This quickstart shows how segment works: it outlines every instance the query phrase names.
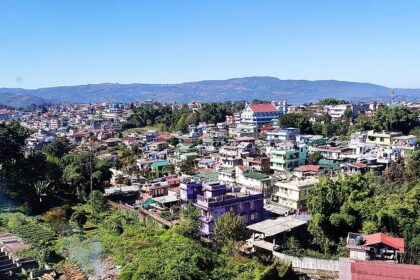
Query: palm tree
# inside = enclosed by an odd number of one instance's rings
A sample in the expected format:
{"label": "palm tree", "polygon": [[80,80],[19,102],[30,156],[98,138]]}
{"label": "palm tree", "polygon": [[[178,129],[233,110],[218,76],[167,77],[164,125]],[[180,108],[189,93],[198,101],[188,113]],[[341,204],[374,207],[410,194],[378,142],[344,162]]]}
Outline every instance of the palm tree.
{"label": "palm tree", "polygon": [[49,187],[51,182],[49,181],[37,181],[34,186],[36,193],[39,198],[40,203],[42,203],[42,198],[43,196],[47,196],[47,191]]}

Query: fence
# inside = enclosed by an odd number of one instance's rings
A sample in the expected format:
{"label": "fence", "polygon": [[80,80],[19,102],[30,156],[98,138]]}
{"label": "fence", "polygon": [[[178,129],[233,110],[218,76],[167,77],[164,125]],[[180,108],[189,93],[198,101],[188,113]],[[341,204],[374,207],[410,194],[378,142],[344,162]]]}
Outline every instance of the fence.
{"label": "fence", "polygon": [[339,260],[334,260],[322,259],[307,257],[296,257],[288,255],[273,251],[273,256],[274,256],[280,259],[290,261],[294,270],[300,271],[306,273],[311,274],[316,273],[314,274],[325,276],[329,276],[334,278],[338,276],[339,268]]}

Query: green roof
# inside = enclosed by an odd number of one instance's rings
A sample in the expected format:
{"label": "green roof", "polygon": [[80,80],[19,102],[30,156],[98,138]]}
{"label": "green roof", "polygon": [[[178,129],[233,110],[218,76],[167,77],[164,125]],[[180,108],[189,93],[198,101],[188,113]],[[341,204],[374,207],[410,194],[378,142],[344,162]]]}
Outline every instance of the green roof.
{"label": "green roof", "polygon": [[167,161],[157,161],[159,162],[155,162],[151,164],[151,167],[159,167],[172,165],[173,164]]}
{"label": "green roof", "polygon": [[258,180],[264,180],[269,179],[269,176],[265,174],[253,171],[249,172],[247,172],[243,173],[244,177],[246,177]]}
{"label": "green roof", "polygon": [[221,170],[218,172],[226,173],[230,173],[228,174],[235,173],[235,168],[226,168]]}

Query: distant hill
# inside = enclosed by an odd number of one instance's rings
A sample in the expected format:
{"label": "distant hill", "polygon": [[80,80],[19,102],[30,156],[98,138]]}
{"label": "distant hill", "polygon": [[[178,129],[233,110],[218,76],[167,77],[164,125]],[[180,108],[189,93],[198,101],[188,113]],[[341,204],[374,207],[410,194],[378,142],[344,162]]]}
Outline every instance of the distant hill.
{"label": "distant hill", "polygon": [[44,104],[49,103],[48,101],[42,98],[36,96],[19,94],[4,92],[0,92],[0,107],[14,107],[12,108],[26,107],[32,104],[40,105]]}
{"label": "distant hill", "polygon": [[[205,102],[218,101],[263,99],[261,100],[286,100],[290,103],[301,104],[307,102],[315,102],[320,99],[328,97],[351,100],[389,100],[392,89],[374,84],[326,80],[313,81],[303,80],[282,80],[271,77],[248,77],[223,80],[210,80],[177,84],[115,84],[111,83],[56,87],[35,89],[31,90],[15,88],[0,88],[0,94],[5,92],[20,95],[36,97],[53,102],[69,102],[76,103],[99,102],[130,102],[151,99],[163,102],[188,102],[192,100],[197,100]],[[420,89],[395,89],[395,97],[400,100],[420,100]],[[0,95],[0,103],[7,104]]]}

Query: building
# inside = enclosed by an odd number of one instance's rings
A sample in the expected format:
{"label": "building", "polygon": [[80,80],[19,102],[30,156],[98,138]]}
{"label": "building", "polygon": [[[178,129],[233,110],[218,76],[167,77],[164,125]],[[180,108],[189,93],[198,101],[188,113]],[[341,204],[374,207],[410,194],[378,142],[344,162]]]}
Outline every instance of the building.
{"label": "building", "polygon": [[399,137],[404,135],[400,132],[390,132],[386,131],[376,132],[373,130],[369,131],[368,131],[367,135],[366,144],[377,146],[390,146],[394,143],[395,137]]}
{"label": "building", "polygon": [[347,248],[350,253],[349,258],[340,258],[339,263],[339,280],[345,280],[372,279],[378,280],[399,279],[420,279],[420,266],[416,265],[402,264],[400,262],[401,256],[405,251],[403,238],[393,237],[387,234],[378,232],[380,233],[371,234],[366,236],[359,233],[348,233],[347,242]]}
{"label": "building", "polygon": [[307,146],[305,145],[295,146],[297,145],[283,145],[275,147],[268,147],[267,152],[270,158],[270,168],[275,171],[289,171],[294,169],[294,168],[305,164],[305,162],[307,155]]}
{"label": "building", "polygon": [[181,183],[180,186],[180,198],[182,202],[193,201],[195,201],[197,199],[197,195],[201,194],[202,192],[202,185],[201,183],[193,182],[190,182],[186,183]]}
{"label": "building", "polygon": [[249,225],[263,220],[263,194],[237,193],[228,193],[225,185],[221,185],[218,183],[213,183],[211,184],[205,184],[202,190],[202,194],[197,196],[194,206],[200,209],[203,223],[201,230],[201,234],[205,236],[211,236],[214,230],[215,221],[226,212],[231,211],[235,214],[243,217],[246,225]]}
{"label": "building", "polygon": [[390,236],[384,233],[377,233],[368,235],[364,235],[357,233],[349,233],[347,239],[347,247],[350,253],[350,259],[361,260],[384,260],[397,262],[401,259],[401,255],[405,253],[404,243],[404,239]]}
{"label": "building", "polygon": [[267,133],[267,140],[272,141],[272,140],[283,141],[296,141],[296,136],[300,134],[300,130],[297,128],[284,128],[286,129],[281,129],[269,131]]}
{"label": "building", "polygon": [[54,129],[53,130],[57,129],[61,127],[61,121],[58,119],[51,119],[50,122],[50,129]]}
{"label": "building", "polygon": [[272,181],[270,176],[265,174],[261,173],[249,168],[245,168],[244,166],[235,166],[236,176],[236,183],[241,186],[248,191],[255,193],[262,193],[266,197],[270,196],[271,190],[271,185]]}
{"label": "building", "polygon": [[247,157],[244,159],[243,160],[243,165],[246,167],[252,168],[257,171],[260,172],[265,173],[269,173],[270,171],[270,161],[269,157],[261,156],[259,157]]}
{"label": "building", "polygon": [[277,109],[274,105],[269,103],[263,104],[247,104],[245,108],[241,114],[241,124],[255,126],[253,127],[258,127],[267,124],[271,123],[273,119],[277,119],[282,115],[282,111]]}
{"label": "building", "polygon": [[352,104],[339,104],[337,105],[327,105],[324,107],[325,113],[326,113],[331,116],[332,119],[338,119],[344,116],[346,112],[346,110],[351,112],[353,111],[353,107]]}
{"label": "building", "polygon": [[222,146],[220,150],[219,149],[220,161],[221,166],[226,167],[233,167],[237,165],[241,165],[242,163],[242,159],[239,154],[238,150],[236,146]]}
{"label": "building", "polygon": [[303,179],[301,178],[285,182],[280,181],[275,184],[273,188],[272,201],[282,206],[293,209],[297,210],[301,210],[306,208],[306,202],[309,190],[313,188],[314,186],[319,180],[317,177],[308,177]]}

